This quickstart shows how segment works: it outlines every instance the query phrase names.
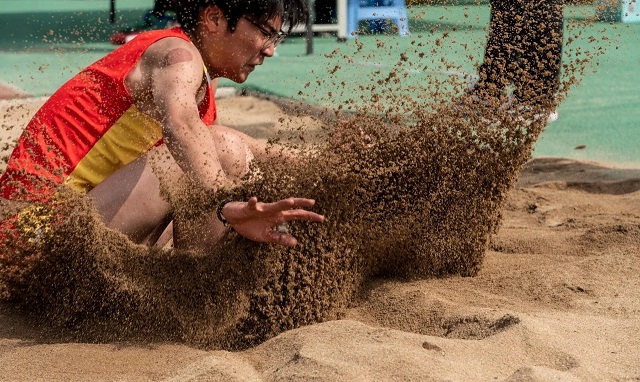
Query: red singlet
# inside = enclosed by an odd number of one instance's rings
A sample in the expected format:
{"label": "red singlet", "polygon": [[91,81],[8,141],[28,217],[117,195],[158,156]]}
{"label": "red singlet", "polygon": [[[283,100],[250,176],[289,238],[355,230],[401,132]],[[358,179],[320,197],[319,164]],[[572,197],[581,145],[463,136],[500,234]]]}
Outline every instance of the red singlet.
{"label": "red singlet", "polygon": [[[162,143],[162,128],[160,123],[137,110],[123,81],[150,45],[165,37],[176,37],[190,41],[185,33],[178,28],[152,31],[142,34],[83,70],[54,93],[29,122],[10,158],[5,172],[0,179],[0,196],[14,200],[43,201],[52,194],[57,186],[65,183],[86,193],[118,169],[136,159],[153,147]],[[210,85],[204,100],[199,107],[200,116],[204,123],[211,125],[216,118],[215,98]]]}

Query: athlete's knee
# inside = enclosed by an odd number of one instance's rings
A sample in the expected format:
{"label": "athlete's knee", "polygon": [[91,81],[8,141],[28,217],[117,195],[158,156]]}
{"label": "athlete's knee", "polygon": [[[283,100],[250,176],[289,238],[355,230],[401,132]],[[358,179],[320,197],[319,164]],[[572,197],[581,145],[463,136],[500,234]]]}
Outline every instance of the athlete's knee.
{"label": "athlete's knee", "polygon": [[217,128],[215,134],[217,153],[222,166],[223,170],[228,177],[234,180],[238,180],[244,176],[248,171],[249,165],[253,157],[250,147],[246,143],[241,137],[231,129],[225,128]]}

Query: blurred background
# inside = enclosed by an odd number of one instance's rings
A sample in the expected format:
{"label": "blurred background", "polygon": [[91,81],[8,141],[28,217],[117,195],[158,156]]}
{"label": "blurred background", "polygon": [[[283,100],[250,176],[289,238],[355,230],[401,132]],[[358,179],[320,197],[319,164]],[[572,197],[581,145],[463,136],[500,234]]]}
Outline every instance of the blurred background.
{"label": "blurred background", "polygon": [[[444,88],[443,98],[454,96],[472,82],[483,54],[489,20],[489,1],[407,1],[410,36],[400,37],[389,24],[375,27],[366,21],[359,22],[359,37],[338,41],[334,32],[313,33],[313,54],[308,54],[308,43],[304,33],[291,35],[277,48],[275,57],[267,60],[242,85],[221,79],[220,86],[251,90],[332,108],[353,109],[373,102],[377,94],[394,94],[395,100],[405,98],[427,104],[447,101],[428,99],[435,86]],[[626,167],[640,167],[640,159],[637,154],[640,141],[640,22],[620,22],[617,14],[608,9],[609,17],[604,19],[601,5],[596,2],[572,1],[565,10],[565,43],[563,60],[572,74],[577,67],[579,83],[574,84],[559,109],[559,119],[548,126],[536,146],[534,155],[563,157],[612,163]],[[2,0],[0,14],[0,83],[18,94],[41,97],[50,95],[79,70],[118,47],[110,41],[117,33],[146,27],[144,17],[154,5],[154,0],[117,0],[112,15],[109,0],[34,0],[30,1]],[[380,78],[387,78],[393,71],[399,79],[383,85],[378,84]]]}

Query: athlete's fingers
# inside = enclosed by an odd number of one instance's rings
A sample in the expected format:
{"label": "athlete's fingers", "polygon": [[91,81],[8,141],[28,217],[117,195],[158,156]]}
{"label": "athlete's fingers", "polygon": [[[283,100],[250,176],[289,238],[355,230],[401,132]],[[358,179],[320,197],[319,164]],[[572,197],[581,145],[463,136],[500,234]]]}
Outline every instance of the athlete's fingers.
{"label": "athlete's fingers", "polygon": [[304,208],[313,206],[316,200],[304,198],[288,198],[272,203],[267,203],[262,205],[262,211],[267,212],[277,212],[284,211],[296,208]]}
{"label": "athlete's fingers", "polygon": [[288,222],[296,220],[309,221],[317,222],[321,222],[324,220],[324,216],[313,212],[301,209],[292,210],[284,211],[282,213],[283,222]]}
{"label": "athlete's fingers", "polygon": [[254,211],[258,210],[257,205],[258,207],[258,201],[257,197],[253,196],[255,197],[251,197],[247,203],[247,204],[246,208],[250,211]]}

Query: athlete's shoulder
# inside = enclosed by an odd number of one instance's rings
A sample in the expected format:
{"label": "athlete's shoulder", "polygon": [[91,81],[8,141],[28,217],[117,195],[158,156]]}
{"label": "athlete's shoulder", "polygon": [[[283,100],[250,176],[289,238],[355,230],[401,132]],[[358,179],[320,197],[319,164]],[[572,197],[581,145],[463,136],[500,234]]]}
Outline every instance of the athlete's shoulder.
{"label": "athlete's shoulder", "polygon": [[196,47],[189,41],[175,36],[171,36],[157,41],[148,46],[143,56],[143,60],[154,63],[163,67],[180,62],[194,61],[197,66],[202,67],[200,54]]}

